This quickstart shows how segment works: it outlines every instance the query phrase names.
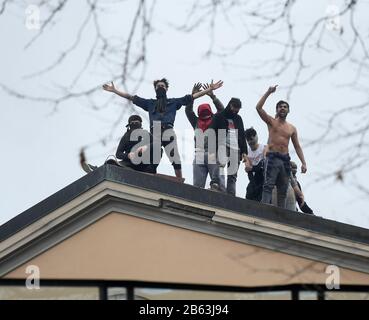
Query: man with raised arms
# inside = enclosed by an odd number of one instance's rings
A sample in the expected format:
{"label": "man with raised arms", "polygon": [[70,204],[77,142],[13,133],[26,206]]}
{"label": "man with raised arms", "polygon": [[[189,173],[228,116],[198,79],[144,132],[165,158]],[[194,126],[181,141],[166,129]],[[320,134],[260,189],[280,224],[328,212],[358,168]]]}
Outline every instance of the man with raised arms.
{"label": "man with raised arms", "polygon": [[291,139],[297,154],[302,164],[300,172],[305,173],[307,169],[302,149],[300,145],[296,128],[285,120],[290,110],[289,104],[281,100],[276,105],[276,118],[270,116],[263,108],[266,101],[269,96],[276,91],[277,85],[269,88],[259,101],[256,107],[258,113],[262,120],[267,124],[269,133],[268,150],[266,157],[265,170],[265,177],[261,202],[271,204],[273,186],[277,186],[278,207],[286,208],[286,196],[291,172],[289,150],[288,148],[290,139]]}
{"label": "man with raised arms", "polygon": [[[132,101],[136,105],[149,113],[150,127],[150,133],[152,134],[155,141],[160,141],[174,169],[176,177],[182,178],[181,163],[178,150],[176,135],[173,128],[177,110],[178,110],[183,106],[193,102],[193,100],[219,88],[223,85],[222,81],[211,83],[207,89],[192,94],[188,94],[179,98],[168,98],[167,93],[169,86],[168,79],[164,78],[162,79],[153,81],[153,85],[156,93],[156,99],[148,99],[142,98],[136,95],[132,95],[117,89],[112,81],[111,84],[104,84],[103,89],[107,91],[112,92],[122,97]],[[158,159],[154,159],[155,164],[159,163],[161,157],[159,155]],[[161,153],[154,150],[154,154],[162,155]],[[158,130],[154,130],[157,126]]]}

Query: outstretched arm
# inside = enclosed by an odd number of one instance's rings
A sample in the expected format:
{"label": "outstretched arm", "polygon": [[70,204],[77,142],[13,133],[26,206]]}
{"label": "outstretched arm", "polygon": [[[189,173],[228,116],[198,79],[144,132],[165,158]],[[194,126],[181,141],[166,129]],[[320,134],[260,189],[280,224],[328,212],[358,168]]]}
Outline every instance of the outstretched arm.
{"label": "outstretched arm", "polygon": [[197,92],[193,94],[192,95],[193,99],[196,99],[204,95],[209,93],[210,92],[219,88],[223,85],[223,81],[219,80],[221,81],[219,81],[215,83],[212,82],[208,88],[202,91]]}
{"label": "outstretched arm", "polygon": [[294,128],[293,133],[291,137],[291,139],[297,154],[302,164],[301,167],[301,171],[302,173],[306,173],[307,169],[305,160],[303,152],[301,147],[299,141],[296,128]]}
{"label": "outstretched arm", "polygon": [[275,92],[278,85],[273,86],[269,87],[265,94],[263,95],[259,101],[256,106],[257,111],[262,120],[268,124],[268,125],[271,124],[273,118],[269,115],[266,112],[263,108],[264,105],[269,95]]}
{"label": "outstretched arm", "polygon": [[[195,129],[197,124],[197,116],[196,116],[194,111],[193,110],[193,101],[191,98],[191,102],[186,105],[185,110],[186,115],[193,128]],[[192,94],[193,94],[200,91],[201,89],[201,83],[195,83],[192,90]]]}
{"label": "outstretched arm", "polygon": [[120,96],[129,100],[132,100],[133,98],[133,96],[127,93],[120,91],[115,87],[113,82],[110,83],[112,84],[104,84],[103,87],[104,90],[110,92],[112,92]]}

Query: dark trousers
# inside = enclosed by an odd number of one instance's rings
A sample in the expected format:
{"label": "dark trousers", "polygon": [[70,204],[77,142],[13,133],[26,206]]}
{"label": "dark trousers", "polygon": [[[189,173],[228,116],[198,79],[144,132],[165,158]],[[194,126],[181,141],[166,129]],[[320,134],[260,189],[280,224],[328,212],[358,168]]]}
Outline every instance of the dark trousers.
{"label": "dark trousers", "polygon": [[248,172],[249,182],[249,183],[246,190],[246,199],[252,200],[260,202],[262,198],[263,187],[264,179],[264,161],[262,160],[257,166],[253,166],[252,172]]}
{"label": "dark trousers", "polygon": [[288,186],[291,173],[290,162],[290,158],[288,154],[283,154],[276,152],[269,152],[266,157],[264,175],[264,180],[262,198],[261,202],[265,203],[270,204],[272,199],[272,191],[275,185],[277,188],[277,203],[279,207],[286,208],[286,199]]}
{"label": "dark trousers", "polygon": [[[160,137],[158,136],[153,136],[155,142],[154,144],[155,146],[159,145],[161,146],[159,147],[164,147],[164,150],[172,165],[175,171],[176,170],[181,170],[181,162],[179,154],[177,142],[177,138],[174,130],[172,126],[170,125],[165,125],[165,124],[161,126],[161,130]],[[168,141],[167,137],[171,137]],[[156,142],[160,140],[160,144]],[[153,134],[153,132],[151,129],[151,133]]]}
{"label": "dark trousers", "polygon": [[193,185],[201,188],[205,188],[205,186],[208,174],[209,174],[211,180],[210,182],[210,186],[215,183],[219,184],[219,188],[221,191],[225,191],[224,180],[224,176],[220,176],[220,172],[219,165],[216,161],[209,160],[209,156],[208,151],[195,151],[195,158],[193,162]]}
{"label": "dark trousers", "polygon": [[[228,148],[226,148],[223,153],[218,151],[217,156],[218,156],[217,160],[219,164],[220,168],[219,167],[220,172],[219,175],[227,178],[226,192],[231,195],[236,196],[236,191],[237,173],[239,168],[241,157],[239,150],[232,150],[232,151]],[[220,185],[220,181],[217,177],[213,180]]]}

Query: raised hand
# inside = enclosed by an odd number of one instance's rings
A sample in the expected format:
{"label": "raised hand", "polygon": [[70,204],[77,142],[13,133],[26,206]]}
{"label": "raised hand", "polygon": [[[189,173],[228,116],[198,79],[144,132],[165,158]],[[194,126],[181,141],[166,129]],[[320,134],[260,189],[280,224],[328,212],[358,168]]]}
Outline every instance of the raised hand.
{"label": "raised hand", "polygon": [[211,85],[213,85],[213,79],[210,84],[207,83],[202,85],[202,88],[206,91],[208,92],[206,94],[210,97],[214,97],[214,94],[212,88],[211,90]]}
{"label": "raised hand", "polygon": [[268,93],[270,93],[270,94],[275,92],[277,87],[279,86],[277,85],[273,86],[270,86],[268,89]]}
{"label": "raised hand", "polygon": [[223,83],[223,82],[224,81],[220,80],[214,84],[213,81],[211,82],[210,86],[211,90],[215,90],[221,87],[222,87]]}
{"label": "raised hand", "polygon": [[202,87],[201,83],[197,82],[199,83],[195,83],[192,90],[192,94],[194,94],[201,91],[201,87]]}
{"label": "raised hand", "polygon": [[204,95],[209,93],[210,92],[219,88],[223,85],[223,81],[218,81],[218,82],[214,84],[213,81],[206,90],[200,91],[192,94],[193,99],[196,99]]}
{"label": "raised hand", "polygon": [[103,89],[110,92],[116,92],[116,89],[112,80],[110,86],[109,84],[105,84],[103,85]]}

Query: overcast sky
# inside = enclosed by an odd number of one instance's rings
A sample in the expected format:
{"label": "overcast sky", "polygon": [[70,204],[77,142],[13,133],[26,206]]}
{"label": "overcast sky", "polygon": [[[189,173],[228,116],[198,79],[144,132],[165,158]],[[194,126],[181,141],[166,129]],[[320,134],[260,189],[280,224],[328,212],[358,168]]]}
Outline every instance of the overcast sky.
{"label": "overcast sky", "polygon": [[[52,113],[52,106],[46,103],[17,99],[0,90],[1,100],[0,135],[1,164],[2,171],[0,189],[0,225],[86,174],[80,168],[78,155],[81,147],[91,145],[85,152],[90,163],[101,165],[109,154],[114,154],[120,137],[124,134],[128,113],[106,146],[96,142],[109,133],[121,109],[126,107],[122,98],[116,96],[108,107],[98,111],[91,109],[86,100],[71,100],[61,105],[56,113]],[[209,44],[209,34],[206,26],[191,34],[184,34],[171,28],[170,24],[184,22],[189,7],[187,1],[159,1],[154,13],[155,29],[147,44],[148,63],[145,80],[136,93],[144,97],[154,97],[151,80],[167,76],[170,82],[168,97],[178,97],[190,93],[193,83],[222,79],[225,86],[214,93],[226,104],[231,97],[239,97],[244,105],[240,112],[246,128],[252,126],[258,131],[260,142],[265,143],[267,139],[267,127],[256,114],[255,105],[269,85],[279,84],[280,88],[266,103],[265,108],[268,113],[273,115],[276,101],[286,98],[285,86],[292,74],[288,73],[282,77],[267,80],[249,81],[251,69],[243,68],[245,64],[251,65],[266,52],[262,45],[241,52],[225,60],[203,56]],[[350,76],[353,72],[348,65],[336,72],[317,78],[309,85],[296,89],[290,100],[291,112],[287,119],[296,126],[301,140],[308,168],[307,175],[298,174],[308,204],[318,216],[369,228],[369,217],[366,209],[369,199],[350,186],[353,181],[365,181],[369,177],[368,168],[348,177],[342,184],[331,179],[317,183],[313,182],[320,174],[326,172],[339,162],[338,154],[346,149],[340,141],[318,148],[304,148],[304,142],[318,136],[323,129],[316,124],[338,107],[361,101],[362,96],[349,88],[337,88],[337,80]],[[23,77],[44,68],[57,58],[58,54],[75,40],[76,24],[85,8],[76,2],[69,6],[50,31],[46,31],[27,51],[23,47],[38,31],[25,28],[25,11],[30,2],[25,2],[24,6],[10,7],[8,12],[0,18],[1,41],[2,45],[0,64],[1,68],[0,83],[24,93],[35,96],[59,96],[58,85],[69,83],[83,63],[91,46],[92,36],[87,32],[83,35],[80,48],[71,54],[62,66],[43,76],[29,79]],[[125,1],[100,22],[105,28],[118,31],[129,28],[137,1]],[[308,27],[313,14],[320,16],[333,1],[322,1],[318,4],[310,1],[296,8],[300,24]],[[110,80],[106,72],[93,65],[80,80],[80,87],[102,84]],[[175,126],[180,145],[193,139],[185,132],[191,128],[183,108],[178,111]],[[217,29],[217,42],[226,45],[243,37],[238,29],[225,24]],[[192,184],[192,154],[183,154],[183,173],[187,183]],[[244,198],[248,179],[241,167],[238,174],[237,195]],[[164,157],[158,169],[160,173],[173,174],[173,170]],[[310,64],[319,63],[321,57],[317,54],[308,58]],[[291,145],[290,145],[292,159],[301,165]],[[210,100],[207,96],[196,101],[196,105]],[[106,99],[109,94],[101,89],[101,99]],[[144,127],[149,128],[146,120]],[[136,111],[142,115],[141,109]]]}

